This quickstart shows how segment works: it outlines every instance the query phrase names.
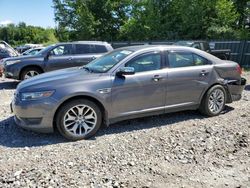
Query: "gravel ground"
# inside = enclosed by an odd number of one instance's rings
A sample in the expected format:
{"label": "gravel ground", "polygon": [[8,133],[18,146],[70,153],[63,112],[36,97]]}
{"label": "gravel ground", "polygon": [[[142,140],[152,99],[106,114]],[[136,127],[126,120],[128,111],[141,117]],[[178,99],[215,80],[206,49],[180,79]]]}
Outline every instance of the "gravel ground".
{"label": "gravel ground", "polygon": [[[241,101],[227,105],[225,111],[219,117],[205,118],[195,111],[188,111],[125,121],[112,125],[108,128],[102,128],[94,138],[85,141],[69,142],[64,139],[57,133],[48,135],[35,133],[21,129],[14,124],[13,117],[8,107],[17,82],[0,78],[0,187],[119,187],[239,187],[250,187],[250,137],[249,133],[250,125],[250,85],[247,85]],[[250,73],[245,73],[245,77],[250,81]]]}

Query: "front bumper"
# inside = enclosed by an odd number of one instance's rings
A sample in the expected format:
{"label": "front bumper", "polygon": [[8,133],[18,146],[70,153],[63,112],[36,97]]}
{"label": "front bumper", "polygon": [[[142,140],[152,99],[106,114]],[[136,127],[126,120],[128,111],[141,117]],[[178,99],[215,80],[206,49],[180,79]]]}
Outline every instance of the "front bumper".
{"label": "front bumper", "polygon": [[11,65],[7,66],[4,66],[3,68],[3,72],[6,78],[10,78],[17,79],[18,81],[19,77],[19,71],[16,67],[15,65]]}
{"label": "front bumper", "polygon": [[235,81],[229,82],[227,84],[228,91],[231,99],[231,102],[240,100],[242,96],[242,93],[246,85],[246,80],[245,78],[241,78],[240,83],[239,81]]}
{"label": "front bumper", "polygon": [[31,130],[37,132],[46,133],[50,133],[54,131],[53,127],[53,123],[55,100],[52,99],[32,101],[21,101],[17,99],[17,97],[12,101],[11,106],[11,110],[14,114],[14,119],[16,124],[21,127],[25,129]]}

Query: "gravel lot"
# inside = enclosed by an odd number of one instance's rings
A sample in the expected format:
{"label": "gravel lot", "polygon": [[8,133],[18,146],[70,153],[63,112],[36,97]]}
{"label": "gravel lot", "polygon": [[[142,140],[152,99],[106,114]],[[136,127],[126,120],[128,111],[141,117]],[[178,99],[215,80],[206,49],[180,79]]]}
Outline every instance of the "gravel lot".
{"label": "gravel lot", "polygon": [[[250,127],[250,84],[246,87],[242,101],[227,105],[222,115],[211,118],[205,118],[195,111],[188,111],[120,122],[107,128],[102,128],[94,138],[85,141],[69,142],[64,139],[57,133],[48,135],[35,133],[21,129],[14,124],[13,117],[9,109],[9,104],[15,88],[18,83],[14,81],[0,78],[0,187],[128,187],[239,187],[250,187],[250,137],[249,133]],[[244,77],[250,80],[250,73],[245,73]]]}

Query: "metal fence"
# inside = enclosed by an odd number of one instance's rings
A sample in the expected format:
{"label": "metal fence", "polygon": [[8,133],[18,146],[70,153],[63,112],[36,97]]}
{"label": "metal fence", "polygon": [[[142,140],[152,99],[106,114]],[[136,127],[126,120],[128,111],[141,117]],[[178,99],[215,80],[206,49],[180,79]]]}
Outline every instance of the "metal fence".
{"label": "metal fence", "polygon": [[[250,68],[250,41],[221,41],[211,40],[213,41],[209,41],[210,45],[215,49],[230,49],[231,51],[231,60],[232,60],[239,63],[242,67],[249,68]],[[111,43],[114,48],[125,47],[123,46],[142,45],[150,44],[155,45],[170,45],[176,41],[149,41],[135,42],[131,42],[125,41],[127,42],[113,42]]]}
{"label": "metal fence", "polygon": [[246,67],[249,68],[250,66],[250,41],[211,41],[212,43],[214,42],[215,44],[215,49],[231,49],[231,59],[234,61],[238,62],[242,67]]}

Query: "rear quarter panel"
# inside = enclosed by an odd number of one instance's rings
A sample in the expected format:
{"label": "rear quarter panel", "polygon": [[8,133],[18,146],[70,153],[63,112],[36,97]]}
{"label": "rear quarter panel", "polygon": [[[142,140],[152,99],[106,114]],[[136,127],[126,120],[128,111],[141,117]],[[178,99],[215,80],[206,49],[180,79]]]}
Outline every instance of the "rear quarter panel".
{"label": "rear quarter panel", "polygon": [[237,70],[239,66],[236,62],[230,61],[222,61],[222,63],[215,65],[215,69],[217,73],[227,89],[228,93],[228,98],[227,102],[229,102],[236,101],[241,99],[241,95],[243,91],[246,84],[246,80],[243,78],[241,78],[240,72]]}
{"label": "rear quarter panel", "polygon": [[241,76],[239,72],[238,73],[237,68],[238,64],[236,62],[230,61],[221,61],[223,62],[219,64],[215,64],[214,67],[220,78],[222,78],[226,80],[235,80],[239,81],[241,80]]}

